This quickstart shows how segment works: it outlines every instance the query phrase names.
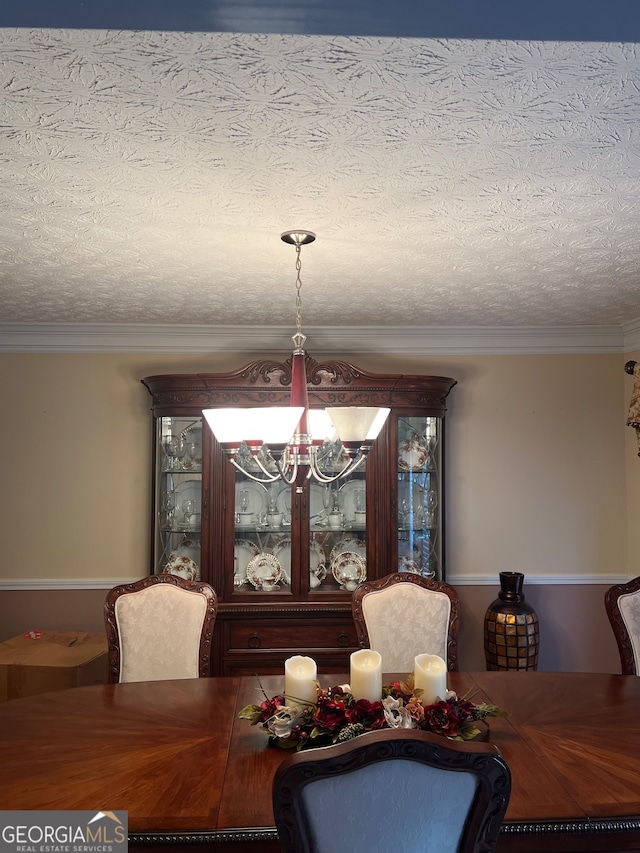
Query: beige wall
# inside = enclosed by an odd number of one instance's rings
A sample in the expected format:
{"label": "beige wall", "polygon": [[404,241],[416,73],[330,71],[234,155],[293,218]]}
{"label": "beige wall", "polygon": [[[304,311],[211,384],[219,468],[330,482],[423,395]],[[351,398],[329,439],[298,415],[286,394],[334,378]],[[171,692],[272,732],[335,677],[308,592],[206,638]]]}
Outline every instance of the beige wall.
{"label": "beige wall", "polygon": [[[348,359],[373,371],[441,374],[459,380],[450,394],[447,418],[447,568],[449,581],[469,586],[467,626],[479,626],[485,606],[495,595],[500,570],[518,570],[527,575],[528,599],[563,602],[555,606],[582,631],[580,608],[573,613],[572,601],[585,599],[570,584],[577,581],[590,591],[589,608],[601,616],[601,597],[609,579],[640,574],[636,555],[640,552],[640,468],[633,431],[623,426],[632,382],[622,367],[630,355],[400,357],[362,356]],[[4,460],[0,507],[3,542],[0,581],[45,580],[114,580],[143,576],[148,570],[151,431],[150,398],[139,379],[153,373],[202,372],[235,369],[254,357],[99,354],[4,354],[0,356],[0,378],[4,408],[0,429]],[[579,634],[572,652],[564,653],[559,639],[567,627],[547,626],[549,669],[560,660],[560,668],[617,670],[617,658],[608,635],[594,645]],[[481,641],[475,629],[465,640],[469,664],[481,661]],[[16,606],[18,593],[5,590],[1,595],[5,613]]]}
{"label": "beige wall", "polygon": [[[640,576],[640,459],[638,442],[634,428],[626,427],[625,432],[625,449],[626,495],[628,558],[628,573],[630,577]],[[625,373],[625,396],[623,404],[623,418],[626,420],[634,379]],[[623,360],[627,361],[631,360],[640,361],[640,350],[626,354]]]}

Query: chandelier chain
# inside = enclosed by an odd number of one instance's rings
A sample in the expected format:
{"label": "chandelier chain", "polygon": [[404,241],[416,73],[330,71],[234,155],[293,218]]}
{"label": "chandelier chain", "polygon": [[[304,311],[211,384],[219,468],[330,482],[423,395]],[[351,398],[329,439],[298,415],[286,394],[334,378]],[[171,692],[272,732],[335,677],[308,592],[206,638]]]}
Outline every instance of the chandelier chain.
{"label": "chandelier chain", "polygon": [[297,335],[302,336],[301,321],[302,304],[301,293],[302,283],[300,274],[301,272],[301,244],[299,243],[295,244],[296,253],[296,321]]}

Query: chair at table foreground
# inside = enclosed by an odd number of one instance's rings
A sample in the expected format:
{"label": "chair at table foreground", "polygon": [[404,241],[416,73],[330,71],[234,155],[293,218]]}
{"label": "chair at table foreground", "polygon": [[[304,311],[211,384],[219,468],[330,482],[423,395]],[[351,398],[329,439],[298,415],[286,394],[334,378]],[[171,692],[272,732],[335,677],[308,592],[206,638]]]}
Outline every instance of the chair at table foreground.
{"label": "chair at table foreground", "polygon": [[416,851],[423,853],[488,853],[494,849],[511,793],[511,776],[509,768],[495,746],[490,744],[455,741],[427,732],[402,729],[385,729],[361,735],[341,744],[299,752],[283,761],[275,774],[273,786],[273,810],[282,853],[346,853],[354,850],[381,853]]}
{"label": "chair at table foreground", "polygon": [[383,673],[413,673],[415,656],[419,654],[437,654],[445,660],[449,671],[458,671],[457,642],[460,614],[459,600],[456,590],[445,582],[426,579],[414,573],[396,572],[377,580],[366,582],[357,587],[352,596],[352,611],[360,647],[373,649],[381,654]]}
{"label": "chair at table foreground", "polygon": [[640,576],[625,584],[615,585],[609,588],[605,594],[605,605],[607,614],[613,629],[620,657],[622,674],[631,675],[640,675]]}
{"label": "chair at table foreground", "polygon": [[104,610],[109,656],[108,683],[205,677],[210,674],[210,659],[213,630],[217,611],[217,598],[211,586],[205,583],[187,580],[168,573],[149,576],[130,584],[117,586],[107,593]]}

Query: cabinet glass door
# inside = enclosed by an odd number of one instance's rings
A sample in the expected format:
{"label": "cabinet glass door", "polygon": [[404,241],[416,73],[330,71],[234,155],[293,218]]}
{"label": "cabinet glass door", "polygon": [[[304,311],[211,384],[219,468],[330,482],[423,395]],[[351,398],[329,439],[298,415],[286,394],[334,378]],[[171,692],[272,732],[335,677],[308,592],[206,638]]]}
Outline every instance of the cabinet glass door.
{"label": "cabinet glass door", "polygon": [[398,503],[398,571],[414,572],[428,578],[443,580],[442,552],[441,449],[441,419],[434,417],[410,416],[398,418],[398,448],[397,471]]}
{"label": "cabinet glass door", "polygon": [[[328,484],[312,482],[309,487],[309,589],[311,594],[337,591],[352,592],[367,576],[366,551],[367,510],[366,460],[350,475]],[[336,441],[326,445],[326,452],[318,454],[321,471],[328,476],[334,476],[349,462],[340,442]]]}
{"label": "cabinet glass door", "polygon": [[202,473],[202,419],[189,417],[162,417],[157,419],[156,478],[156,517],[154,549],[154,573],[167,571],[190,580],[199,580],[201,563]]}
{"label": "cabinet glass door", "polygon": [[[272,483],[259,483],[236,469],[235,476],[234,515],[234,597],[248,592],[265,594],[282,593],[291,593],[291,526],[292,522],[291,503],[291,487],[280,481]],[[252,462],[249,453],[241,452],[242,466],[249,471],[254,467],[257,477],[262,477],[259,468]]]}

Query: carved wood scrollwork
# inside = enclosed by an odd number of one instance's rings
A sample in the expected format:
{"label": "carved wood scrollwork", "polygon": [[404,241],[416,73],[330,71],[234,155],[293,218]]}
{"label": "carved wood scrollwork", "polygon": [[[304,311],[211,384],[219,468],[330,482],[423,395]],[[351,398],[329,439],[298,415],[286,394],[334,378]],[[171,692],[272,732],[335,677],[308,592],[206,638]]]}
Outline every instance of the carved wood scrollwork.
{"label": "carved wood scrollwork", "polygon": [[292,359],[290,358],[284,362],[280,362],[272,360],[261,360],[247,365],[240,371],[238,375],[248,380],[251,384],[255,384],[261,381],[266,384],[270,384],[273,380],[275,374],[280,374],[278,383],[283,386],[287,386],[291,384],[292,367]]}
{"label": "carved wood scrollwork", "polygon": [[308,383],[314,385],[321,385],[327,379],[333,385],[340,383],[349,385],[355,380],[363,378],[364,374],[353,365],[347,362],[341,361],[328,361],[319,363],[309,356],[306,363],[306,373]]}

